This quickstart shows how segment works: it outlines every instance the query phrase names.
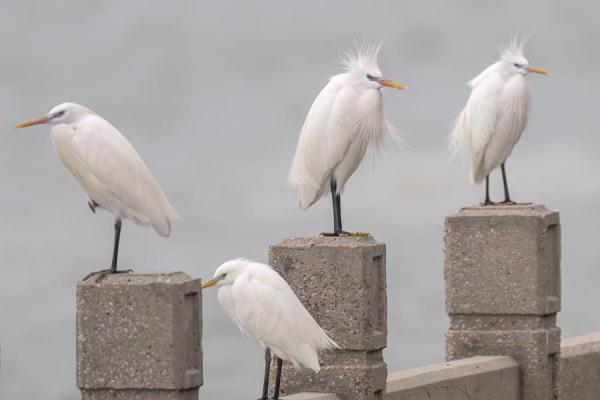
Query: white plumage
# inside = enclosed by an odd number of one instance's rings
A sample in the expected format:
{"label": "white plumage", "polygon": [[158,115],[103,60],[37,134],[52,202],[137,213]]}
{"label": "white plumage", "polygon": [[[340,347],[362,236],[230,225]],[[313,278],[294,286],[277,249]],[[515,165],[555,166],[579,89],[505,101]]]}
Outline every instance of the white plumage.
{"label": "white plumage", "polygon": [[335,188],[331,187],[332,195],[338,195],[343,192],[346,182],[361,162],[369,145],[379,143],[384,131],[393,133],[393,129],[384,116],[382,98],[380,91],[383,85],[403,89],[403,85],[383,78],[377,63],[377,56],[381,46],[365,46],[360,47],[355,54],[351,54],[344,60],[345,72],[333,76],[315,99],[309,111],[302,129],[289,175],[289,181],[298,191],[299,206],[304,209],[308,208],[327,193],[333,181]]}
{"label": "white plumage", "polygon": [[305,308],[284,279],[269,266],[244,259],[235,259],[222,264],[214,273],[214,278],[203,284],[203,289],[214,284],[218,287],[218,300],[221,306],[238,326],[242,332],[257,339],[276,356],[291,363],[297,368],[304,367],[309,368],[316,372],[320,370],[318,355],[321,350],[339,347],[318,324]]}
{"label": "white plumage", "polygon": [[513,40],[507,48],[502,51],[500,60],[490,66],[467,84],[472,90],[466,106],[457,119],[450,140],[452,147],[468,156],[471,162],[470,178],[473,183],[481,183],[491,171],[504,163],[520,138],[526,126],[529,112],[529,93],[526,76],[530,72],[547,73],[544,69],[530,66],[523,54],[524,41]]}
{"label": "white plumage", "polygon": [[169,236],[177,213],[139,155],[123,135],[108,122],[87,108],[73,103],[64,103],[55,107],[45,116],[18,124],[18,128],[44,123],[52,124],[51,135],[55,149],[62,163],[81,185],[88,197],[88,202],[93,211],[98,207],[105,209],[114,214],[118,227],[113,258],[113,269],[116,269],[116,258],[122,218],[131,220],[140,225],[149,225],[162,236]]}

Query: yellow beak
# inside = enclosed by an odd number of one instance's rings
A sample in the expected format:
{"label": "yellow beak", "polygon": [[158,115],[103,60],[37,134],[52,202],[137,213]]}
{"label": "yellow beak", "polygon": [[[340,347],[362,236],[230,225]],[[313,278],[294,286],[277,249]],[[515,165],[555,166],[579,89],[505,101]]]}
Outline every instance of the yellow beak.
{"label": "yellow beak", "polygon": [[209,279],[201,284],[201,289],[204,289],[209,287],[212,286],[218,282],[218,280],[216,279]]}
{"label": "yellow beak", "polygon": [[527,69],[528,72],[531,72],[546,75],[549,73],[547,70],[541,67],[531,66],[530,65]]}
{"label": "yellow beak", "polygon": [[398,89],[406,89],[406,86],[402,84],[391,80],[385,79],[381,79],[377,82],[380,84],[384,86],[390,87]]}
{"label": "yellow beak", "polygon": [[41,117],[24,121],[19,123],[15,125],[15,128],[22,128],[34,125],[47,123],[48,122],[50,118],[47,116],[43,116]]}

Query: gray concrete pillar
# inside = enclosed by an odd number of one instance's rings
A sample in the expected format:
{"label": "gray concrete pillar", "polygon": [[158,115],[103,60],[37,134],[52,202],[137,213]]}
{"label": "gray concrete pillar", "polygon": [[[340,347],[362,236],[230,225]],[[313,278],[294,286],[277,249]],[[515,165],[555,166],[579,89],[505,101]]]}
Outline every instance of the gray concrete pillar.
{"label": "gray concrete pillar", "polygon": [[370,237],[325,237],[291,238],[269,248],[270,263],[287,281],[305,306],[317,321],[343,349],[325,353],[321,359],[322,365],[320,373],[316,374],[309,370],[297,371],[290,365],[284,363],[282,393],[289,394],[301,392],[324,392],[337,393],[341,400],[368,399],[382,399],[385,388],[387,372],[381,350],[386,347],[387,335],[386,310],[387,304],[386,290],[385,245]]}
{"label": "gray concrete pillar", "polygon": [[508,206],[466,207],[455,215],[447,217],[445,225],[445,262],[446,308],[451,321],[447,337],[447,360],[454,360],[479,355],[509,355],[519,362],[522,375],[522,400],[550,400],[555,395],[558,354],[560,350],[560,331],[556,324],[556,315],[560,308],[560,229],[558,212],[550,211],[541,205],[516,205]]}
{"label": "gray concrete pillar", "polygon": [[94,274],[77,285],[77,333],[76,338],[77,360],[77,384],[83,400],[168,400],[194,400],[198,398],[198,390],[202,383],[201,316],[201,300],[200,281],[192,279],[184,273],[129,272],[116,274]]}

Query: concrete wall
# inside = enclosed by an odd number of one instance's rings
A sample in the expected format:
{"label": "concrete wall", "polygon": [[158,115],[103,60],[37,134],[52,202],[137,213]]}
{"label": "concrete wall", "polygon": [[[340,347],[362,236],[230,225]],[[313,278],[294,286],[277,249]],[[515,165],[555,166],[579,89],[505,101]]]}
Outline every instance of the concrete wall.
{"label": "concrete wall", "polygon": [[600,332],[588,335],[569,339],[562,341],[558,378],[558,391],[560,400],[595,400],[600,399]]}
{"label": "concrete wall", "polygon": [[[511,357],[474,357],[466,359],[401,371],[390,374],[387,381],[387,391],[383,399],[391,400],[519,400],[519,366]],[[285,397],[286,400],[336,400],[339,398],[333,394],[301,393]]]}

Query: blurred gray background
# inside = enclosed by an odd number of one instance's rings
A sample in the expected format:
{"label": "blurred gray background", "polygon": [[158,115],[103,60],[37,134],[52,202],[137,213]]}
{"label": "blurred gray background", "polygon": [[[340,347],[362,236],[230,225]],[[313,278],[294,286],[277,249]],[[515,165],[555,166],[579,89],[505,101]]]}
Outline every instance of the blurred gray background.
{"label": "blurred gray background", "polygon": [[[408,85],[409,91],[383,90],[387,117],[408,136],[409,147],[401,150],[389,139],[379,154],[370,155],[349,182],[343,201],[345,229],[369,232],[388,245],[389,344],[385,354],[390,371],[442,361],[447,320],[443,308],[442,252],[443,217],[483,198],[483,188],[469,184],[465,162],[448,160],[445,142],[452,121],[469,97],[465,83],[497,58],[499,49],[512,35],[532,33],[526,52],[530,62],[550,69],[551,76],[530,76],[533,105],[529,128],[506,165],[514,200],[540,202],[561,211],[563,234],[563,308],[559,321],[565,337],[600,330],[600,267],[600,174],[598,125],[600,74],[598,3],[590,1],[433,1],[307,2],[271,1],[24,1],[3,1],[0,17],[0,183],[0,344],[2,348],[2,373],[0,384],[3,399],[77,399],[74,358],[75,288],[78,278],[109,265],[113,239],[112,216],[104,211],[91,214],[82,190],[60,165],[52,147],[48,126],[13,131],[14,122],[43,114],[62,101],[80,102],[106,118],[125,134],[149,166],[183,218],[169,240],[129,223],[124,225],[120,262],[125,267],[182,270],[195,277],[207,277],[224,261],[241,255],[266,262],[267,246],[291,235],[307,235],[331,229],[330,201],[325,199],[304,213],[297,207],[294,193],[286,186],[287,173],[306,111],[329,77],[339,71],[339,55],[364,40],[386,39],[378,61],[385,75]],[[207,291],[204,298],[205,383],[201,397],[208,399],[256,398],[260,391],[263,357],[257,342],[242,335],[217,305],[215,291]],[[492,176],[494,198],[502,199],[500,174]]]}

